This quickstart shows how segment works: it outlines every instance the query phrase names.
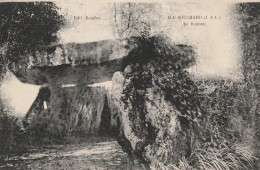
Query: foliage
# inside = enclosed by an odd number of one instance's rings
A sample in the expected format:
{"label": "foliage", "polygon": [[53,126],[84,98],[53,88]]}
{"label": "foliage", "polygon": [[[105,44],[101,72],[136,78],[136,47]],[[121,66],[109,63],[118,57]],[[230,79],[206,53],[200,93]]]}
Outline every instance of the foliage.
{"label": "foliage", "polygon": [[252,156],[253,154],[252,153],[246,157],[243,156],[236,152],[235,148],[229,148],[228,146],[224,145],[220,145],[217,147],[212,147],[204,145],[201,149],[196,150],[191,156],[191,160],[192,158],[194,162],[197,162],[193,165],[199,169],[221,169],[225,170],[234,169],[238,169],[242,167],[247,168],[253,160]]}
{"label": "foliage", "polygon": [[259,80],[260,60],[259,56],[260,54],[260,48],[259,43],[260,29],[259,25],[260,23],[259,19],[260,11],[260,4],[258,3],[241,3],[236,6],[238,11],[240,15],[239,20],[242,24],[239,24],[242,35],[241,37],[242,39],[242,48],[243,60],[242,62],[244,75],[247,82],[253,83],[249,81],[257,81],[258,78]]}
{"label": "foliage", "polygon": [[48,45],[58,40],[57,39],[57,32],[63,24],[64,20],[64,17],[58,13],[58,7],[54,3],[50,2],[29,2],[25,3],[15,2],[9,3],[1,3],[0,6],[0,46],[3,47],[4,55],[2,52],[2,57],[6,58],[4,62],[11,61],[15,61],[19,60],[19,57],[29,54],[33,54],[37,51],[44,49]]}
{"label": "foliage", "polygon": [[238,144],[235,144],[230,147],[224,144],[219,145],[217,146],[213,146],[209,143],[205,143],[202,147],[202,148],[197,149],[192,153],[188,159],[184,158],[181,159],[178,164],[173,164],[165,165],[159,162],[156,162],[154,166],[155,166],[157,170],[158,168],[168,170],[168,169],[181,170],[187,170],[191,169],[196,170],[196,169],[205,170],[218,170],[247,169],[252,166],[252,165],[254,158],[252,150],[247,146],[243,146]]}
{"label": "foliage", "polygon": [[[257,90],[248,81],[240,80],[223,80],[213,79],[203,80],[193,78],[185,69],[192,65],[195,61],[195,55],[190,47],[184,46],[171,45],[171,43],[166,37],[160,36],[135,38],[129,39],[129,48],[133,48],[125,59],[125,63],[129,65],[125,71],[126,80],[123,99],[127,107],[131,108],[129,115],[130,121],[134,122],[132,128],[136,136],[147,141],[143,148],[157,138],[157,129],[151,126],[145,118],[148,113],[144,104],[148,100],[147,93],[147,89],[157,87],[158,93],[163,93],[165,99],[169,102],[181,113],[178,117],[184,134],[188,134],[189,138],[195,135],[195,138],[199,144],[192,146],[184,157],[179,160],[179,164],[175,165],[164,160],[173,158],[158,158],[156,166],[162,169],[168,166],[173,166],[169,169],[237,169],[237,167],[247,167],[253,162],[258,151],[257,146],[257,113],[258,109],[257,104],[258,99]],[[164,138],[160,144],[166,145],[166,151],[175,148],[170,145],[176,145],[169,136]],[[170,156],[172,153],[165,153],[164,156]],[[153,133],[148,132],[149,127]],[[205,143],[210,143],[210,145],[205,146]],[[169,135],[166,131],[163,135]],[[182,52],[181,49],[187,49]],[[249,147],[241,147],[245,145]],[[177,152],[173,149],[172,152]]]}
{"label": "foliage", "polygon": [[141,65],[147,65],[149,62],[157,65],[157,69],[160,69],[163,71],[179,70],[187,68],[195,64],[196,56],[191,46],[183,45],[176,45],[171,41],[169,37],[162,35],[157,35],[150,37],[151,36],[137,37],[131,37],[128,41],[126,48],[130,48],[131,50],[124,60],[125,65],[121,67],[125,68],[128,65],[138,63]]}
{"label": "foliage", "polygon": [[[164,92],[166,100],[170,101],[183,115],[183,117],[196,122],[196,118],[201,117],[200,95],[199,95],[197,86],[187,71],[183,70],[189,67],[195,63],[196,56],[193,50],[190,46],[180,45],[173,45],[169,38],[160,35],[146,38],[142,37],[133,37],[129,43],[132,49],[129,54],[125,59],[124,63],[134,66],[129,74],[126,75],[126,78],[131,78],[131,83],[127,89],[133,89],[132,86],[137,90],[137,94],[139,89],[144,89],[151,87],[153,82]],[[134,92],[126,91],[124,93],[126,98]],[[141,101],[137,97],[136,95],[136,101]]]}
{"label": "foliage", "polygon": [[25,149],[25,145],[27,145],[26,134],[25,136],[26,132],[23,126],[22,121],[21,119],[15,116],[14,117],[12,112],[8,111],[2,103],[2,101],[1,100],[0,107],[0,161],[3,155],[10,155],[14,153],[19,154]]}
{"label": "foliage", "polygon": [[[7,67],[10,62],[16,63],[22,60],[27,62],[27,58],[23,57],[29,54],[33,55],[37,52],[47,48],[48,45],[58,40],[57,31],[60,29],[64,22],[64,17],[58,13],[59,8],[53,2],[28,2],[24,3],[18,2],[10,2],[6,3],[0,3],[0,66],[1,82],[7,70]],[[1,104],[0,112],[0,126],[1,130],[0,137],[1,141],[0,154],[7,154],[21,150],[26,146],[30,145],[30,139],[26,137],[30,134],[35,133],[41,134],[41,132],[36,129],[32,132],[24,128],[21,118],[18,118]]]}
{"label": "foliage", "polygon": [[[157,158],[166,161],[170,161],[171,158],[175,160],[185,155],[189,155],[193,150],[192,146],[194,143],[193,139],[194,133],[201,133],[199,129],[199,122],[203,120],[203,112],[200,105],[200,95],[197,86],[190,75],[185,69],[189,67],[195,63],[196,56],[191,46],[172,44],[169,38],[159,35],[160,36],[146,37],[134,37],[129,40],[129,47],[132,49],[124,61],[128,66],[124,73],[126,78],[125,83],[123,100],[127,109],[129,109],[128,117],[132,124],[130,125],[136,137],[142,140],[134,150],[135,154],[142,160],[144,160],[143,153],[146,152],[144,148],[153,145],[160,145],[161,153],[163,154],[156,155]],[[160,102],[160,98],[161,96],[172,106],[178,110],[177,121],[179,121],[181,126],[178,133],[173,136],[171,136],[165,128],[170,124],[170,120],[174,113],[162,113],[162,118],[155,118],[159,125],[156,128],[146,117],[153,114],[148,113],[147,106],[146,107],[147,102]],[[148,93],[149,89],[154,89],[153,94]],[[158,136],[159,131],[164,134],[162,136]],[[157,96],[158,100],[149,97]],[[170,155],[172,157],[168,159],[166,155]],[[172,152],[170,148],[176,149]],[[151,148],[151,152],[153,152],[153,148]],[[198,137],[202,135],[195,135]],[[165,122],[162,124],[159,122]]]}
{"label": "foliage", "polygon": [[241,38],[242,40],[242,49],[243,59],[242,57],[243,72],[245,79],[246,84],[246,88],[244,88],[244,92],[242,97],[243,105],[241,100],[239,107],[243,114],[243,121],[247,122],[247,128],[251,133],[251,135],[245,135],[250,133],[245,133],[244,138],[251,138],[251,145],[254,145],[254,149],[259,158],[260,152],[260,143],[255,141],[260,141],[260,125],[259,127],[260,119],[260,85],[260,47],[259,45],[260,41],[258,37],[260,36],[260,28],[259,26],[260,22],[259,18],[260,12],[260,3],[242,3],[236,6],[240,15],[240,30],[242,34]]}

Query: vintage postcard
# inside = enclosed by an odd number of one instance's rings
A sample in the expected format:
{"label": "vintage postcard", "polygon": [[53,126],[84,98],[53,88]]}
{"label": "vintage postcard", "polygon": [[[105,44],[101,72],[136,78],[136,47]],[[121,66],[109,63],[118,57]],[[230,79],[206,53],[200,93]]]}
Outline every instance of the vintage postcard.
{"label": "vintage postcard", "polygon": [[76,170],[115,169],[196,170],[260,170],[260,164],[260,2],[245,1],[177,1],[172,0],[152,1],[71,1],[67,0],[51,1],[0,1],[0,169],[44,169],[51,170],[61,169]]}

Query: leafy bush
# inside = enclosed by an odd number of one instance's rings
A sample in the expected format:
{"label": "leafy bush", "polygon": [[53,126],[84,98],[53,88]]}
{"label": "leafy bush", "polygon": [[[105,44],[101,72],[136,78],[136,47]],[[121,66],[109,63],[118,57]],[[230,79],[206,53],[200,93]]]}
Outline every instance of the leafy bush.
{"label": "leafy bush", "polygon": [[[133,150],[134,154],[140,159],[146,163],[150,161],[150,158],[155,157],[160,161],[170,162],[171,161],[175,162],[184,155],[188,155],[193,151],[193,146],[200,137],[202,132],[198,124],[203,120],[204,114],[200,104],[201,97],[197,86],[191,76],[185,69],[189,67],[195,63],[196,55],[192,47],[185,45],[178,45],[174,44],[166,37],[159,35],[151,37],[135,37],[129,40],[130,46],[132,49],[129,54],[125,59],[124,63],[128,66],[124,73],[126,79],[123,91],[123,101],[125,104],[125,108],[129,111],[127,116],[129,120],[130,127],[135,137],[141,140]],[[177,112],[171,113],[164,110],[160,105],[161,101]],[[168,131],[167,126],[171,126],[171,123],[176,124],[177,128],[176,133],[172,134]],[[156,105],[152,103],[156,103],[157,110],[153,112],[147,105]],[[161,116],[160,118],[153,114],[158,112]],[[143,156],[147,152],[149,158]],[[147,117],[152,117],[153,122]],[[172,119],[177,122],[171,122]],[[133,139],[127,139],[131,141]]]}
{"label": "leafy bush", "polygon": [[21,118],[17,118],[13,113],[9,111],[1,104],[0,107],[0,158],[6,155],[9,155],[14,153],[19,154],[21,154],[26,147],[25,146],[27,143],[26,136],[26,132],[23,126]]}
{"label": "leafy bush", "polygon": [[[187,138],[180,141],[190,142],[190,146],[187,150],[183,147],[183,151],[187,154],[179,153],[175,150],[169,151],[177,146],[181,147],[176,136],[173,140],[166,131],[164,137],[160,141],[160,145],[166,146],[162,155],[158,156],[155,163],[150,163],[158,169],[168,168],[173,169],[237,169],[237,167],[248,167],[255,159],[257,152],[257,138],[255,138],[257,131],[257,103],[258,101],[257,90],[246,81],[242,80],[199,80],[192,77],[185,69],[194,63],[196,57],[191,47],[174,45],[166,37],[160,36],[146,38],[142,37],[133,39],[129,46],[132,50],[125,59],[125,63],[129,64],[128,68],[125,72],[126,82],[124,90],[124,98],[125,106],[130,108],[129,117],[130,121],[135,122],[131,125],[135,135],[139,138],[144,139],[145,143],[138,152],[144,152],[144,147],[152,143],[155,139],[159,141],[157,132],[160,130],[152,126],[145,119],[148,114],[145,104],[149,99],[147,92],[149,88],[155,88],[154,93],[163,94],[165,100],[172,104],[180,113],[177,120],[180,121],[180,125],[183,132]],[[175,158],[170,156],[176,154],[180,162],[176,164]],[[155,133],[148,133],[149,130]],[[241,147],[245,145],[250,147]]]}
{"label": "leafy bush", "polygon": [[197,149],[190,155],[188,159],[184,157],[181,159],[177,165],[173,164],[165,165],[157,161],[154,168],[153,166],[152,168],[169,170],[167,169],[182,170],[196,169],[200,170],[202,169],[205,170],[217,170],[248,169],[250,166],[252,169],[252,165],[254,158],[252,150],[247,146],[243,146],[239,144],[235,144],[231,146],[228,146],[224,144],[216,146],[211,146],[213,145],[209,143],[205,143],[200,149]]}

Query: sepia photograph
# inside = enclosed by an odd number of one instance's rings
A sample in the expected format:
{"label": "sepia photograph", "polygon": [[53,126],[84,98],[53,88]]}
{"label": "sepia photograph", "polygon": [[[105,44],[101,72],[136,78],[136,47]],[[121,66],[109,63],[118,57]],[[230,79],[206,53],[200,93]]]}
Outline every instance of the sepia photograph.
{"label": "sepia photograph", "polygon": [[149,1],[97,0],[93,1],[87,0],[15,1],[1,0],[0,5],[0,170],[39,170],[158,170],[260,170],[260,2],[241,1],[171,0]]}

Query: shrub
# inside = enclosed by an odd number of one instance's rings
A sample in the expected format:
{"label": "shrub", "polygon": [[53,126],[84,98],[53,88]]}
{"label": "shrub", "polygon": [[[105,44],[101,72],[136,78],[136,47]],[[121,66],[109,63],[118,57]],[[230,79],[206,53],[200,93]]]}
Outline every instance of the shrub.
{"label": "shrub", "polygon": [[184,156],[181,160],[180,159],[178,164],[173,164],[165,165],[162,163],[157,161],[152,169],[154,168],[157,169],[162,169],[169,170],[167,169],[182,170],[192,170],[196,169],[201,170],[221,170],[250,169],[248,168],[253,166],[252,165],[254,158],[252,150],[248,146],[244,146],[239,144],[235,144],[231,146],[226,146],[228,145],[223,144],[216,146],[215,146],[211,143],[205,143],[201,148],[197,149],[190,155],[188,159],[187,160]]}
{"label": "shrub", "polygon": [[24,128],[23,127],[22,120],[14,115],[13,113],[9,111],[1,104],[0,105],[0,158],[4,156],[14,154],[12,153],[21,154],[26,147],[25,146],[27,142],[26,137],[26,132]]}

